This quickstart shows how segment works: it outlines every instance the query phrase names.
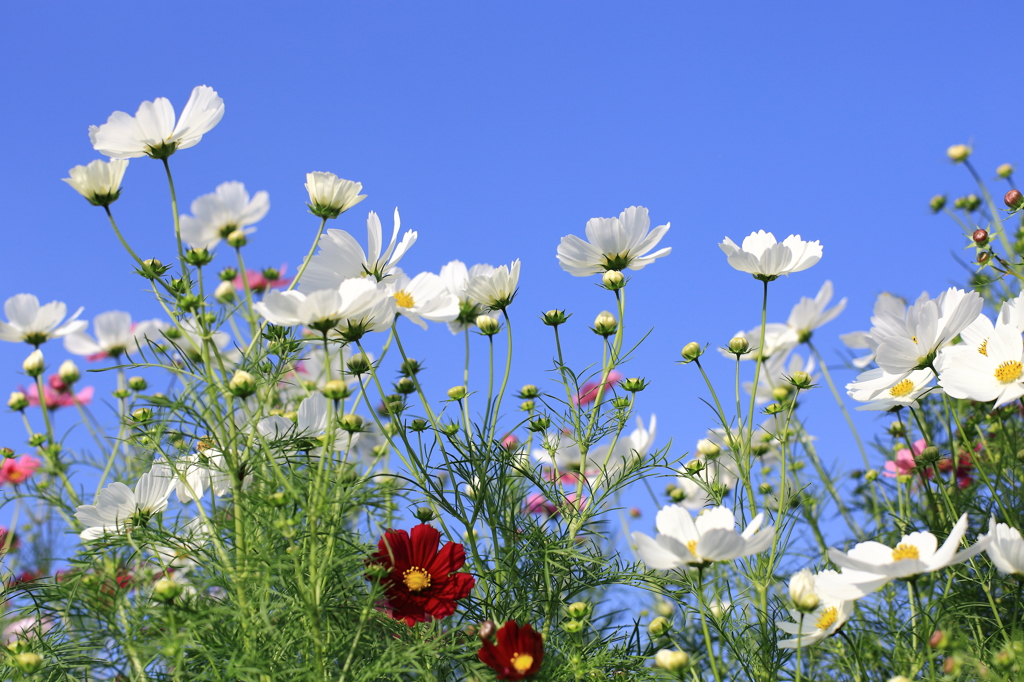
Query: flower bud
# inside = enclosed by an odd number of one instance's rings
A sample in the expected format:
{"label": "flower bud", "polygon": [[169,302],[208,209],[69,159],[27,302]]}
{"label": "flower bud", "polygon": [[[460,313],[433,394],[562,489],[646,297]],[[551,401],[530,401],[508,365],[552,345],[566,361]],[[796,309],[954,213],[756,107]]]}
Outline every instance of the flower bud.
{"label": "flower bud", "polygon": [[236,298],[235,288],[232,281],[222,281],[216,288],[214,292],[214,298],[219,302],[223,304],[231,304]]}
{"label": "flower bud", "polygon": [[864,477],[866,482],[870,483],[875,481],[880,473],[875,469],[870,469],[865,473]]}
{"label": "flower bud", "polygon": [[236,278],[238,274],[237,268],[229,267],[224,267],[218,274],[219,280],[230,282]]}
{"label": "flower bud", "polygon": [[620,387],[627,392],[638,392],[643,390],[649,385],[644,378],[629,378],[624,380],[620,383]]}
{"label": "flower bud", "polygon": [[967,212],[972,212],[978,209],[981,204],[981,199],[975,194],[970,194],[963,198],[963,207]]}
{"label": "flower bud", "polygon": [[950,146],[947,150],[947,157],[955,163],[959,163],[965,161],[970,155],[972,151],[970,147],[964,144],[956,144]]}
{"label": "flower bud", "polygon": [[805,390],[813,388],[811,377],[807,372],[801,371],[796,371],[790,378],[790,383],[795,387],[799,389]]}
{"label": "flower bud", "polygon": [[152,418],[152,410],[146,407],[142,407],[133,411],[131,416],[133,421],[138,422],[145,422]]}
{"label": "flower bud", "polygon": [[584,623],[578,620],[568,620],[562,624],[562,629],[566,632],[571,634],[581,632],[584,628]]}
{"label": "flower bud", "polygon": [[354,414],[345,414],[339,421],[339,426],[344,430],[350,433],[353,433],[361,431],[363,424],[363,419],[360,415]]}
{"label": "flower bud", "polygon": [[167,603],[172,601],[181,594],[183,590],[183,586],[172,579],[167,578],[163,578],[154,583],[153,593],[153,597],[158,600]]}
{"label": "flower bud", "polygon": [[484,640],[489,640],[493,638],[497,631],[495,623],[489,619],[479,623],[478,632],[479,637]]}
{"label": "flower bud", "polygon": [[480,315],[475,318],[475,325],[483,335],[490,336],[497,334],[500,329],[500,324],[498,320],[488,315]]}
{"label": "flower bud", "polygon": [[206,248],[198,249],[193,248],[185,252],[185,261],[189,264],[198,267],[202,267],[208,264],[212,261],[213,257]]}
{"label": "flower bud", "polygon": [[905,432],[905,425],[901,422],[897,420],[892,422],[887,429],[890,435],[897,437],[902,436]]}
{"label": "flower bud", "polygon": [[720,454],[721,450],[720,446],[707,438],[703,439],[699,440],[696,446],[696,451],[701,455],[712,458]]}
{"label": "flower bud", "polygon": [[322,394],[329,399],[336,401],[342,400],[350,395],[350,391],[348,387],[343,381],[337,379],[326,382],[324,386],[320,389]]}
{"label": "flower bud", "polygon": [[750,347],[748,340],[744,337],[740,336],[736,336],[731,339],[728,344],[728,348],[731,353],[738,355],[746,354],[749,351]]}
{"label": "flower bud", "polygon": [[527,384],[520,389],[518,397],[522,399],[531,399],[535,398],[539,396],[539,390],[536,385],[531,384]]}
{"label": "flower bud", "polygon": [[524,400],[520,405],[520,410],[527,412],[534,410],[536,405],[535,401],[531,400]]}
{"label": "flower bud", "polygon": [[63,382],[69,386],[72,385],[80,379],[80,373],[79,369],[71,359],[63,361],[58,370],[58,375]]}
{"label": "flower bud", "polygon": [[414,381],[408,377],[402,377],[395,385],[395,390],[402,395],[408,395],[416,391],[416,385]]}
{"label": "flower bud", "polygon": [[459,430],[459,425],[454,422],[449,422],[440,426],[441,432],[448,436],[453,436],[457,434]]}
{"label": "flower bud", "polygon": [[662,649],[655,656],[655,663],[656,667],[675,673],[683,671],[689,665],[689,655],[684,651]]}
{"label": "flower bud", "polygon": [[16,667],[26,674],[31,674],[41,669],[44,661],[40,655],[33,652],[23,652],[14,655],[13,657]]}
{"label": "flower bud", "polygon": [[790,395],[793,389],[789,386],[784,385],[775,386],[771,391],[773,399],[778,400],[786,400]]}
{"label": "flower bud", "polygon": [[940,629],[936,629],[929,639],[929,646],[934,649],[945,649],[949,643],[949,638],[947,633]]}
{"label": "flower bud", "polygon": [[626,283],[625,278],[621,271],[615,270],[609,270],[602,275],[602,283],[605,288],[611,291],[615,291],[624,287]]}
{"label": "flower bud", "polygon": [[789,587],[789,595],[797,609],[804,613],[809,613],[815,610],[820,603],[820,597],[815,591],[815,584],[814,575],[809,569],[805,568],[797,572],[790,578]]}
{"label": "flower bud", "polygon": [[429,507],[420,507],[415,511],[414,516],[422,523],[428,523],[436,518],[434,511]]}
{"label": "flower bud", "polygon": [[979,228],[972,233],[972,239],[976,244],[980,246],[984,246],[988,241],[989,237],[989,233],[984,229]]}
{"label": "flower bud", "polygon": [[669,497],[674,503],[679,503],[685,500],[687,496],[686,492],[683,488],[673,487],[669,493]]}
{"label": "flower bud", "polygon": [[44,370],[44,357],[41,351],[37,348],[31,352],[24,361],[22,366],[25,373],[31,377],[36,377],[42,374]]}
{"label": "flower bud", "polygon": [[681,352],[684,362],[688,363],[696,360],[704,353],[703,349],[697,342],[690,342],[685,345]]}
{"label": "flower bud", "polygon": [[148,259],[143,261],[141,268],[136,271],[144,277],[151,280],[159,277],[166,273],[170,266],[165,266],[159,259]]}
{"label": "flower bud", "polygon": [[399,373],[403,376],[408,377],[412,377],[418,374],[423,368],[421,364],[416,359],[409,358],[404,360],[400,368]]}
{"label": "flower bud", "polygon": [[237,397],[246,397],[255,393],[257,386],[256,378],[251,374],[243,370],[237,370],[228,383],[228,390]]}
{"label": "flower bud", "polygon": [[1014,166],[1009,163],[1004,163],[997,167],[996,172],[998,177],[1004,179],[1009,178],[1013,174],[1014,170]]}
{"label": "flower bud", "polygon": [[898,483],[902,485],[906,485],[910,483],[913,479],[912,475],[908,474],[901,474],[896,477]]}
{"label": "flower bud", "polygon": [[465,398],[467,394],[467,390],[465,386],[457,386],[450,388],[447,392],[449,399],[457,401],[461,401]]}
{"label": "flower bud", "polygon": [[778,403],[771,403],[763,409],[764,414],[769,415],[774,415],[779,413],[783,411],[784,409],[782,405]]}
{"label": "flower bud", "polygon": [[648,627],[649,634],[654,637],[660,637],[668,633],[671,629],[671,624],[669,620],[663,616],[659,616],[652,620]]}
{"label": "flower bud", "polygon": [[596,316],[594,323],[593,331],[598,334],[605,337],[609,336],[615,333],[618,325],[618,322],[614,315],[608,311],[603,311]]}
{"label": "flower bud", "polygon": [[705,468],[705,464],[702,460],[696,459],[687,463],[686,468],[688,472],[694,473],[698,473]]}
{"label": "flower bud", "polygon": [[566,322],[568,318],[564,310],[549,310],[541,316],[542,322],[546,325],[556,327]]}
{"label": "flower bud", "polygon": [[352,374],[358,376],[363,374],[369,371],[371,364],[369,358],[363,353],[358,353],[350,357],[346,364],[348,371]]}
{"label": "flower bud", "polygon": [[642,517],[642,511],[637,507],[630,507],[628,511],[629,516],[634,519]]}
{"label": "flower bud", "polygon": [[527,428],[532,432],[539,433],[545,432],[550,426],[550,419],[546,417],[538,417],[530,422]]}
{"label": "flower bud", "polygon": [[226,240],[229,245],[234,248],[241,248],[247,244],[247,236],[242,229],[236,229],[227,236]]}
{"label": "flower bud", "polygon": [[935,464],[941,457],[940,450],[934,446],[926,446],[915,459],[918,464],[925,466]]}
{"label": "flower bud", "polygon": [[657,614],[661,616],[668,617],[674,613],[675,607],[672,602],[662,599],[658,599],[655,603],[654,609]]}
{"label": "flower bud", "polygon": [[143,377],[134,376],[129,378],[127,382],[130,389],[134,391],[138,392],[142,391],[146,389],[148,385],[146,381]]}
{"label": "flower bud", "polygon": [[19,411],[25,409],[29,404],[27,397],[22,391],[12,391],[7,404],[10,409]]}
{"label": "flower bud", "polygon": [[14,458],[15,454],[14,450],[8,447],[0,447],[0,455],[5,459],[10,459]]}
{"label": "flower bud", "polygon": [[1004,197],[1004,202],[1010,209],[1015,210],[1019,209],[1024,203],[1024,196],[1018,189],[1012,189],[1006,193]]}
{"label": "flower bud", "polygon": [[590,610],[590,605],[586,602],[578,601],[571,604],[567,607],[567,613],[570,618],[578,619],[587,616]]}

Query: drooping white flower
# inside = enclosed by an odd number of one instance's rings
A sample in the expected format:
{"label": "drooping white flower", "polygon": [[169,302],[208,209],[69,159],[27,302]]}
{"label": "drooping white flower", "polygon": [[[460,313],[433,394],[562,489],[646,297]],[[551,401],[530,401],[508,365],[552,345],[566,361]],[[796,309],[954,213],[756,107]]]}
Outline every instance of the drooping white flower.
{"label": "drooping white flower", "polygon": [[993,401],[995,408],[1024,396],[1024,342],[1019,329],[999,323],[981,349],[965,344],[943,348],[938,383],[950,397],[986,402]]}
{"label": "drooping white flower", "polygon": [[[787,379],[799,371],[803,371],[810,375],[813,383],[820,377],[813,374],[816,370],[816,363],[813,357],[804,358],[798,353],[772,355],[764,364],[761,371],[755,396],[755,404],[761,404],[780,399],[773,393],[778,389],[783,389],[790,393],[792,386]],[[743,388],[749,394],[753,388],[753,382],[743,382]]]}
{"label": "drooping white flower", "polygon": [[246,235],[254,232],[256,228],[250,227],[264,218],[270,207],[269,196],[266,191],[261,191],[250,197],[242,182],[231,181],[220,184],[213,192],[196,198],[191,205],[192,216],[184,215],[180,217],[181,239],[195,249],[212,249],[223,239],[236,230],[242,230]]}
{"label": "drooping white flower", "polygon": [[311,172],[306,175],[305,187],[308,192],[310,201],[307,205],[312,213],[323,218],[335,218],[367,197],[358,193],[363,189],[361,183],[343,179],[332,173],[326,172]]}
{"label": "drooping white flower", "polygon": [[931,369],[914,370],[907,374],[890,374],[879,367],[862,373],[852,382],[846,385],[847,392],[853,399],[866,404],[857,407],[857,410],[886,411],[901,407],[913,407],[921,397],[930,393],[941,394],[943,390],[933,385],[935,375]]}
{"label": "drooping white flower", "polygon": [[51,338],[63,337],[86,328],[87,322],[77,319],[84,309],[80,307],[69,319],[65,320],[67,309],[63,302],[53,301],[42,306],[35,295],[23,293],[7,298],[4,307],[8,322],[0,321],[0,339],[13,342],[25,342],[37,346]]}
{"label": "drooping white flower", "polygon": [[163,332],[169,328],[169,324],[157,319],[142,321],[133,324],[130,313],[119,311],[109,311],[97,315],[93,320],[96,335],[95,339],[84,331],[73,332],[64,337],[64,348],[75,355],[83,356],[91,360],[112,357],[116,358],[125,353],[130,354],[140,348],[145,350],[150,343],[159,343],[163,341]]}
{"label": "drooping white flower", "polygon": [[1019,530],[1004,523],[996,523],[995,518],[991,516],[988,537],[992,538],[987,550],[988,555],[992,562],[1002,574],[1012,574],[1019,578],[1024,576],[1024,540]]}
{"label": "drooping white flower", "polygon": [[[797,337],[786,323],[769,323],[764,326],[763,357],[766,359],[786,353],[797,344]],[[734,337],[746,339],[751,352],[740,356],[740,360],[758,360],[758,350],[761,339],[761,327],[759,326],[746,332],[742,331],[737,332]],[[726,348],[719,348],[719,352],[726,358],[735,359],[735,355]]]}
{"label": "drooping white flower", "polygon": [[503,265],[496,268],[489,272],[481,273],[469,280],[466,291],[469,298],[489,310],[499,310],[509,307],[517,291],[520,269],[520,259],[512,262],[511,267]]}
{"label": "drooping white flower", "polygon": [[342,338],[349,341],[355,341],[368,332],[384,331],[390,328],[395,319],[396,303],[395,298],[389,295],[383,285],[367,279],[358,278],[346,280],[337,288],[343,300],[339,314],[340,320],[335,329]]}
{"label": "drooping white flower", "polygon": [[[778,641],[778,648],[794,649],[798,646],[810,646],[836,633],[843,624],[848,621],[854,611],[854,602],[837,598],[828,593],[822,584],[821,576],[838,578],[839,574],[834,571],[826,570],[812,577],[812,589],[819,598],[818,606],[811,612],[802,615],[798,609],[790,609],[790,614],[795,622],[776,621],[776,626],[787,634],[795,636],[791,639]],[[797,573],[791,580],[791,594],[792,592],[792,580],[796,578]]]}
{"label": "drooping white flower", "polygon": [[993,537],[983,536],[971,547],[957,552],[959,545],[967,530],[968,516],[963,513],[940,548],[936,538],[931,532],[915,532],[904,536],[894,549],[875,541],[860,543],[846,553],[830,547],[828,554],[831,561],[843,569],[842,573],[832,576],[821,575],[818,579],[824,590],[841,599],[857,599],[872,593],[894,579],[905,579],[932,572],[967,560],[986,549],[992,541]]}
{"label": "drooping white flower", "polygon": [[370,277],[377,281],[386,278],[417,239],[417,231],[406,231],[399,243],[400,217],[397,207],[394,213],[394,226],[389,245],[382,251],[383,239],[380,219],[375,212],[370,211],[367,222],[368,247],[366,252],[348,232],[336,229],[329,229],[320,237],[318,253],[310,259],[300,287],[307,291],[336,287],[346,280],[351,278]]}
{"label": "drooping white flower", "polygon": [[[448,328],[454,334],[462,332],[473,327],[478,316],[485,313],[480,304],[470,298],[467,292],[469,281],[476,277],[493,272],[494,268],[487,264],[477,264],[468,269],[465,264],[458,260],[454,260],[441,267],[439,276],[447,289],[458,301],[459,313],[456,319],[448,322]],[[489,314],[497,318],[497,313],[492,312]]]}
{"label": "drooping white flower", "polygon": [[91,540],[108,533],[115,534],[123,533],[136,526],[144,526],[152,516],[166,509],[168,498],[172,492],[173,476],[171,470],[165,462],[156,462],[148,472],[142,475],[133,490],[123,483],[114,482],[100,491],[94,504],[78,506],[75,516],[85,529],[79,534],[82,540]]}
{"label": "drooping white flower", "polygon": [[818,241],[808,242],[802,240],[799,235],[790,235],[780,245],[772,233],[760,230],[745,237],[741,246],[737,246],[728,236],[719,246],[727,256],[729,264],[735,269],[752,274],[755,278],[765,281],[771,281],[780,276],[808,269],[819,261],[822,255],[822,247]]}
{"label": "drooping white flower", "polygon": [[[861,369],[871,364],[875,358],[875,353],[879,340],[874,338],[870,332],[858,331],[840,335],[840,340],[848,347],[852,349],[869,349],[870,353],[851,360],[854,366]],[[883,291],[878,297],[874,305],[871,322],[874,327],[885,312],[889,313],[898,318],[904,318],[906,310],[906,302],[901,298]]]}
{"label": "drooping white flower", "polygon": [[450,293],[441,277],[433,273],[424,272],[411,279],[398,267],[385,282],[387,290],[394,298],[396,303],[396,312],[424,329],[428,328],[426,321],[439,322],[452,322],[459,316],[459,303],[457,298]]}
{"label": "drooping white flower", "polygon": [[814,330],[836,318],[845,308],[848,299],[844,298],[831,308],[826,308],[833,295],[833,284],[827,279],[823,284],[815,298],[802,297],[792,310],[787,321],[787,325],[795,337],[797,343],[805,343],[810,339]]}
{"label": "drooping white flower", "polygon": [[70,177],[63,180],[88,200],[91,204],[99,206],[108,206],[119,197],[121,190],[121,183],[129,161],[125,159],[113,159],[108,162],[97,159],[84,166],[78,165],[69,170]]}
{"label": "drooping white flower", "polygon": [[162,97],[141,104],[134,117],[124,112],[115,111],[104,125],[89,127],[90,139],[95,149],[104,155],[120,159],[147,156],[160,159],[166,158],[177,150],[192,147],[221,120],[224,112],[224,102],[213,89],[205,85],[194,88],[177,124],[173,107],[167,99]]}
{"label": "drooping white flower", "polygon": [[672,248],[664,248],[647,255],[658,243],[670,227],[669,223],[656,227],[652,232],[647,208],[634,206],[626,209],[616,218],[593,218],[588,221],[586,227],[587,242],[572,234],[562,238],[557,251],[557,256],[562,269],[573,275],[582,277],[613,270],[620,271],[624,269],[639,270],[658,258],[668,255]]}
{"label": "drooping white flower", "polygon": [[640,532],[631,533],[641,559],[651,568],[658,570],[669,570],[681,567],[695,567],[717,561],[727,561],[761,552],[770,547],[774,534],[774,528],[759,529],[763,521],[764,514],[757,514],[742,533],[737,533],[735,518],[729,507],[721,506],[706,510],[694,520],[688,511],[675,505],[667,505],[658,512],[656,519],[658,534],[654,539]]}
{"label": "drooping white flower", "polygon": [[258,313],[275,325],[286,326],[304,325],[313,330],[324,333],[334,327],[341,320],[342,298],[338,287],[310,292],[308,295],[295,290],[287,291],[270,290],[264,297],[262,301],[256,302],[253,306]]}

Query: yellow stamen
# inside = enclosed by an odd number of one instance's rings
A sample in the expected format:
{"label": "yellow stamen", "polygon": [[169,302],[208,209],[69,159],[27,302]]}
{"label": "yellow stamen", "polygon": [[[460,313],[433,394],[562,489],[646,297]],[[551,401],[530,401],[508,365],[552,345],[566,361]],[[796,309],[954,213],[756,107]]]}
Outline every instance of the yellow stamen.
{"label": "yellow stamen", "polygon": [[889,390],[890,395],[894,397],[903,397],[911,393],[914,389],[914,385],[912,381],[908,379],[903,379],[895,385]]}
{"label": "yellow stamen", "polygon": [[985,356],[987,356],[987,347],[988,339],[986,339],[977,349],[979,353]]}
{"label": "yellow stamen", "polygon": [[913,545],[905,543],[901,543],[893,550],[892,555],[894,561],[899,561],[909,559],[918,560],[920,557],[918,548]]}
{"label": "yellow stamen", "polygon": [[912,336],[912,340],[916,345],[918,342],[918,340],[916,336]]}
{"label": "yellow stamen", "polygon": [[1017,361],[1005,361],[996,368],[994,375],[997,380],[1004,384],[1013,382],[1020,378],[1024,368],[1021,362]]}
{"label": "yellow stamen", "polygon": [[517,652],[512,655],[511,662],[512,667],[520,674],[524,673],[532,667],[534,659],[532,655],[528,654],[521,654]]}
{"label": "yellow stamen", "polygon": [[686,543],[687,548],[695,557],[697,556],[696,552],[697,540],[691,540]]}
{"label": "yellow stamen", "polygon": [[402,290],[397,292],[393,295],[396,300],[397,307],[410,308],[414,306],[414,299],[407,291]]}
{"label": "yellow stamen", "polygon": [[826,629],[834,624],[838,618],[838,609],[834,605],[823,610],[815,625],[819,629]]}
{"label": "yellow stamen", "polygon": [[413,567],[403,572],[403,581],[407,587],[411,592],[419,592],[431,586],[431,575],[426,571],[418,567]]}

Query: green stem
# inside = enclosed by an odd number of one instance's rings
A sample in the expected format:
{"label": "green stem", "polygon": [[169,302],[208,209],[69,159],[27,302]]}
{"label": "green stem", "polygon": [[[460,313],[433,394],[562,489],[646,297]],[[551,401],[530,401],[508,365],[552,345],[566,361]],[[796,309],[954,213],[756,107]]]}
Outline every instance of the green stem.
{"label": "green stem", "polygon": [[315,251],[321,236],[324,230],[327,218],[323,217],[315,238],[309,251],[297,273],[285,291],[291,291],[297,286]]}
{"label": "green stem", "polygon": [[168,160],[165,156],[162,160],[166,173],[169,185],[171,200],[176,242],[181,272],[182,281],[185,281],[187,293],[191,296],[191,283],[188,273],[181,236],[179,211],[176,198],[176,192]]}
{"label": "green stem", "polygon": [[703,590],[703,577],[704,569],[698,567],[698,608],[701,620],[702,630],[708,656],[709,664],[716,682],[721,682],[721,677],[719,673],[711,640],[707,621],[705,600]]}

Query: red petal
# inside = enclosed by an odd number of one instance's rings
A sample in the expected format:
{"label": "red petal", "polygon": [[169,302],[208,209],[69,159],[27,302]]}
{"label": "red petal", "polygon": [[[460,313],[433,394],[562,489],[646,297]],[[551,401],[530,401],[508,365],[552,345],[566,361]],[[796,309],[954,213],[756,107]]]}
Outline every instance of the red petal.
{"label": "red petal", "polygon": [[419,524],[412,529],[411,540],[411,549],[409,557],[411,565],[426,569],[432,564],[437,554],[440,540],[440,534],[438,530],[427,524]]}

